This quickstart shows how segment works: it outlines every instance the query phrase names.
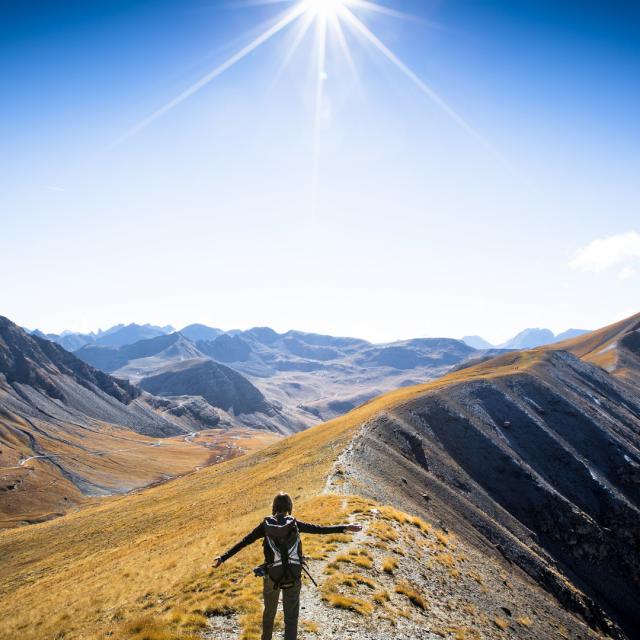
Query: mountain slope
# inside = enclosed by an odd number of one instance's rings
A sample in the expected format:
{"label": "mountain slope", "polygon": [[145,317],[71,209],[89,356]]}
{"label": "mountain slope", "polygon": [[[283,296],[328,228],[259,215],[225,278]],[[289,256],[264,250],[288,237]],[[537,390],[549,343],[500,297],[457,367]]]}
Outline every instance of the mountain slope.
{"label": "mountain slope", "polygon": [[572,328],[560,333],[555,336],[554,342],[562,342],[562,341],[578,337],[591,332],[589,330],[579,329],[574,329]]}
{"label": "mountain slope", "polygon": [[[309,421],[303,421],[289,411],[281,411],[277,403],[269,402],[258,388],[241,374],[206,357],[193,342],[180,333],[171,333],[117,348],[88,345],[79,350],[75,355],[103,370],[136,383],[142,388],[155,395],[173,398],[179,407],[189,406],[203,419],[203,399],[211,408],[220,409],[229,415],[220,415],[219,426],[248,426],[290,433],[308,426]],[[223,339],[233,342],[241,338],[222,335],[214,344]]]}
{"label": "mountain slope", "polygon": [[201,396],[211,404],[235,415],[273,412],[271,408],[260,391],[240,374],[225,366],[206,359],[197,359],[185,361],[165,368],[156,374],[140,381],[140,387],[155,395],[169,395],[173,396],[190,395]]}
{"label": "mountain slope", "polygon": [[[184,361],[206,357],[229,366],[247,378],[281,414],[286,414],[290,432],[342,414],[384,391],[421,382],[442,375],[457,365],[488,353],[473,349],[461,341],[448,339],[419,339],[376,345],[354,338],[337,337],[293,331],[280,334],[267,327],[217,334],[218,330],[191,324],[187,329],[192,337],[214,334],[214,339],[199,339],[196,343],[181,333],[165,335],[116,348],[86,345],[75,354],[96,367],[137,384],[141,379],[153,377]],[[196,395],[196,387],[180,384],[181,393]],[[164,388],[162,394],[172,393],[170,388]],[[183,383],[188,378],[181,374]]]}
{"label": "mountain slope", "polygon": [[[623,625],[630,637],[639,637],[640,619],[637,603],[640,596],[640,428],[640,395],[637,387],[627,383],[637,374],[626,359],[617,377],[554,346],[503,356],[455,373],[428,385],[419,397],[377,417],[366,425],[341,461],[340,486],[381,501],[394,500],[400,507],[451,527],[468,540],[482,538],[487,546],[497,546],[505,557],[540,582],[566,604],[598,627],[607,628],[606,615]],[[616,344],[617,361],[637,343],[637,317],[567,344],[587,359],[600,357],[607,344]],[[588,599],[574,597],[576,588],[585,593]]]}
{"label": "mountain slope", "polygon": [[412,385],[442,375],[457,365],[485,353],[469,347],[461,341],[446,339],[417,339],[377,345],[355,338],[329,336],[293,331],[280,334],[268,328],[255,328],[247,331],[221,335],[212,341],[201,341],[197,343],[198,350],[219,362],[223,362],[249,378],[271,401],[279,404],[302,425],[306,426],[338,416],[379,394],[398,387]]}
{"label": "mountain slope", "polygon": [[107,372],[129,379],[133,382],[137,382],[140,378],[155,372],[159,368],[175,362],[202,357],[203,355],[192,342],[179,333],[175,332],[170,334],[165,334],[118,347],[91,345],[86,345],[73,354],[95,367]]}
{"label": "mountain slope", "polygon": [[553,345],[553,349],[564,349],[587,361],[603,368],[617,376],[627,380],[640,387],[640,313],[596,331]]}
{"label": "mountain slope", "polygon": [[187,433],[191,424],[188,418],[169,418],[169,414],[154,410],[154,399],[126,381],[117,379],[93,368],[54,343],[28,334],[5,318],[0,318],[0,525],[35,520],[64,512],[87,495],[101,495],[129,490],[163,478],[168,474],[182,473],[208,460],[210,456],[206,449],[180,441],[167,441],[159,446],[157,438]]}

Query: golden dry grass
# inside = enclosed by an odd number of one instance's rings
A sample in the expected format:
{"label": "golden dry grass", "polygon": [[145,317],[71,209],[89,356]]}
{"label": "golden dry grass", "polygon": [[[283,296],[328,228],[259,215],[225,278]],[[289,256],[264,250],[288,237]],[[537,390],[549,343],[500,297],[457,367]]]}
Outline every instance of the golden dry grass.
{"label": "golden dry grass", "polygon": [[329,568],[336,569],[343,563],[352,564],[362,568],[369,569],[373,567],[373,559],[370,553],[364,549],[352,549],[340,554],[328,565]]}
{"label": "golden dry grass", "polygon": [[[256,637],[260,610],[259,583],[250,573],[250,568],[259,563],[261,550],[257,544],[215,572],[208,567],[211,560],[256,525],[268,511],[273,495],[283,489],[294,495],[298,517],[326,523],[345,518],[349,508],[369,509],[372,503],[358,498],[347,504],[343,498],[320,496],[333,463],[357,429],[367,418],[423,392],[425,386],[405,388],[371,401],[347,415],[283,440],[258,452],[208,468],[169,483],[124,496],[112,498],[49,522],[0,532],[0,615],[3,621],[0,638],[34,640],[63,634],[66,640],[103,638],[105,633],[121,634],[123,625],[142,616],[151,616],[160,629],[174,625],[167,617],[168,606],[214,612],[238,611],[246,639]],[[51,614],[63,610],[68,617]]]}
{"label": "golden dry grass", "polygon": [[435,533],[435,537],[438,543],[443,546],[445,547],[449,545],[451,541],[451,536],[442,531],[436,531]]}
{"label": "golden dry grass", "polygon": [[320,633],[320,627],[316,622],[302,619],[301,623],[301,627],[304,632],[314,634],[316,635]]}
{"label": "golden dry grass", "polygon": [[493,620],[494,624],[500,629],[504,631],[504,630],[508,629],[510,625],[509,621],[502,617],[497,616]]}
{"label": "golden dry grass", "polygon": [[520,625],[526,627],[530,627],[533,623],[530,617],[528,616],[520,616],[515,618],[516,622]]}
{"label": "golden dry grass", "polygon": [[369,525],[369,532],[381,541],[388,542],[394,542],[398,539],[398,535],[394,528],[389,523],[381,521],[375,521]]}
{"label": "golden dry grass", "polygon": [[424,611],[427,609],[427,605],[426,601],[418,591],[410,583],[403,581],[397,584],[395,588],[395,592],[408,598],[413,605],[419,609]]}
{"label": "golden dry grass", "polygon": [[368,616],[373,612],[374,608],[372,604],[360,598],[339,593],[329,593],[323,596],[323,598],[327,603],[334,607],[342,609],[349,610],[364,616]]}
{"label": "golden dry grass", "polygon": [[388,557],[383,560],[382,568],[384,572],[389,574],[393,574],[398,565],[398,561],[392,557]]}
{"label": "golden dry grass", "polygon": [[436,561],[440,564],[449,568],[455,566],[455,561],[453,557],[450,553],[437,553],[434,557]]}

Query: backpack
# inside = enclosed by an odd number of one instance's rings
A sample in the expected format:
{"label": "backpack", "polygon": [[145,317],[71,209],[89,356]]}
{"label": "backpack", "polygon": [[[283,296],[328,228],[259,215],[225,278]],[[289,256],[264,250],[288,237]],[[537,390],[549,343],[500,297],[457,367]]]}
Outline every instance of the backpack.
{"label": "backpack", "polygon": [[280,525],[272,518],[266,518],[264,522],[265,536],[266,543],[273,553],[273,562],[269,563],[266,568],[269,576],[274,583],[276,589],[287,589],[292,587],[301,580],[302,571],[304,560],[301,550],[301,542],[296,520],[290,516],[286,516],[284,524]]}

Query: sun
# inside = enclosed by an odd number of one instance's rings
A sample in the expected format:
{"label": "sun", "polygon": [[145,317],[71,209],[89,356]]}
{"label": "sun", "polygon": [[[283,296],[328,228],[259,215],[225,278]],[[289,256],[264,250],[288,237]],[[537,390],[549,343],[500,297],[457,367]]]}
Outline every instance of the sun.
{"label": "sun", "polygon": [[321,126],[327,76],[326,65],[328,44],[332,41],[340,48],[344,61],[351,69],[357,80],[357,69],[351,54],[349,40],[354,38],[360,46],[367,46],[385,58],[439,108],[483,146],[494,153],[489,143],[485,140],[394,52],[363,21],[362,14],[374,13],[386,18],[412,18],[375,0],[247,0],[247,4],[271,4],[286,3],[289,7],[274,18],[272,23],[251,41],[175,97],[145,118],[113,143],[110,148],[124,141],[173,109],[284,30],[292,29],[293,38],[289,49],[284,56],[282,68],[286,66],[309,32],[315,32],[312,45],[315,80],[311,200],[315,202],[319,175]]}
{"label": "sun", "polygon": [[341,10],[350,4],[350,0],[302,0],[302,4],[304,5],[305,11],[312,12],[317,15],[327,17],[334,16],[340,13]]}

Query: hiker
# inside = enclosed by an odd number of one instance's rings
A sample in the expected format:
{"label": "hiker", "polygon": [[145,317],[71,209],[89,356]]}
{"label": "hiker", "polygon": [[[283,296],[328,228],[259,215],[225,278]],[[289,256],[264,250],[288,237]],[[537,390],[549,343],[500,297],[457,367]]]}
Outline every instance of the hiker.
{"label": "hiker", "polygon": [[264,576],[263,592],[264,604],[262,640],[271,640],[280,593],[282,590],[285,628],[284,640],[296,640],[298,623],[302,569],[306,571],[299,533],[320,534],[327,534],[362,531],[362,526],[357,524],[330,526],[321,526],[298,521],[292,517],[293,504],[289,495],[281,493],[274,497],[272,508],[272,516],[266,518],[248,535],[225,553],[215,559],[213,566],[216,568],[245,547],[262,538],[265,560],[265,564],[255,569],[256,576]]}

